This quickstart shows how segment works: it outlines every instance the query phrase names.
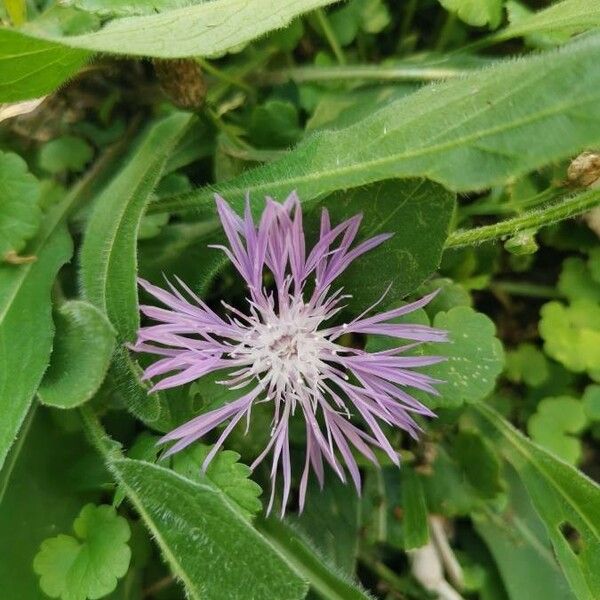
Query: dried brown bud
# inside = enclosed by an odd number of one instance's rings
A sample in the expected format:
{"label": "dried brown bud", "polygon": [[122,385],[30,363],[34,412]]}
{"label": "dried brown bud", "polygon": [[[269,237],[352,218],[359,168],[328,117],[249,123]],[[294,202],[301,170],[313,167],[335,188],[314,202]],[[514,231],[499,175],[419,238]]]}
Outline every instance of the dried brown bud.
{"label": "dried brown bud", "polygon": [[205,99],[207,88],[202,71],[197,62],[192,59],[155,59],[153,63],[155,72],[162,88],[165,93],[176,106],[183,109],[197,109],[201,107]]}
{"label": "dried brown bud", "polygon": [[567,175],[569,182],[584,187],[595,187],[600,185],[600,152],[583,152],[572,161],[568,168]]}

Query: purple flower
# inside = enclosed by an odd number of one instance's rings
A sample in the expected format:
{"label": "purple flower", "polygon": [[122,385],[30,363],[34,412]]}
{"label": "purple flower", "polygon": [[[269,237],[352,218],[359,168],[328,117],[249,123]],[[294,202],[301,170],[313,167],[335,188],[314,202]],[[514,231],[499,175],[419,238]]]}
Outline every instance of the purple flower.
{"label": "purple flower", "polygon": [[[272,488],[268,511],[272,508],[276,479],[280,468],[283,480],[282,515],[288,501],[292,481],[289,439],[289,419],[297,412],[303,416],[306,430],[305,464],[299,487],[299,504],[302,511],[311,467],[322,487],[325,460],[344,482],[347,470],[360,494],[360,475],[353,449],[377,465],[373,447],[383,450],[396,465],[399,457],[381,428],[381,422],[400,428],[415,438],[421,430],[411,414],[435,415],[410,394],[411,388],[437,395],[434,384],[441,382],[413,369],[439,362],[441,357],[405,354],[423,342],[446,342],[446,332],[422,325],[396,323],[392,320],[427,305],[435,293],[401,307],[367,317],[377,303],[346,324],[331,323],[343,307],[343,290],[333,288],[334,280],[358,257],[387,240],[391,234],[381,234],[353,246],[362,218],[360,214],[332,227],[327,210],[322,211],[319,240],[309,252],[306,248],[300,201],[294,192],[282,205],[268,198],[259,223],[254,224],[248,200],[243,218],[234,213],[225,200],[216,196],[217,210],[230,247],[221,247],[245,281],[248,291],[246,312],[225,304],[227,316],[220,316],[180,280],[167,291],[142,280],[139,284],[166,307],[141,306],[141,313],[159,324],[140,328],[134,350],[163,357],[145,370],[144,379],[166,376],[153,386],[152,391],[186,384],[216,371],[224,371],[222,383],[230,389],[240,389],[241,398],[193,419],[162,437],[161,442],[175,442],[164,455],[176,453],[222,424],[228,422],[204,462],[204,470],[239,421],[245,418],[249,428],[252,407],[259,402],[272,403],[273,417],[270,441],[251,466],[252,470],[272,451]],[[339,344],[342,334],[378,334],[410,341],[391,349],[373,353]],[[273,275],[273,290],[267,290],[262,283],[265,269]],[[358,417],[360,428],[350,420],[352,416]]]}

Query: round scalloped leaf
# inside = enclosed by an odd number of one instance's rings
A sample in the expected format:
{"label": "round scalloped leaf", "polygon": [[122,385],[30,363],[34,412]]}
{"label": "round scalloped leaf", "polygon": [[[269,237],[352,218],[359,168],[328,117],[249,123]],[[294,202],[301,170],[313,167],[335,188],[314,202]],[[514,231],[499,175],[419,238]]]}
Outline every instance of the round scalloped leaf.
{"label": "round scalloped leaf", "polygon": [[595,280],[590,269],[591,260],[588,264],[581,258],[572,257],[564,260],[558,284],[558,290],[571,300],[586,299],[594,301],[600,301],[600,282]]}
{"label": "round scalloped leaf", "polygon": [[93,149],[83,138],[67,135],[48,142],[41,148],[39,158],[39,164],[41,168],[48,172],[53,174],[65,172],[65,171],[78,172],[82,171],[93,156]]}
{"label": "round scalloped leaf", "polygon": [[438,313],[434,320],[433,326],[449,331],[449,342],[436,344],[428,348],[428,353],[444,356],[447,360],[432,367],[428,372],[446,382],[439,386],[442,400],[439,404],[445,406],[458,406],[464,402],[476,402],[483,399],[493,391],[496,379],[504,368],[504,355],[501,342],[495,337],[495,327],[493,322],[485,315],[465,306],[458,306],[447,312]]}
{"label": "round scalloped leaf", "polygon": [[550,370],[547,358],[542,351],[532,344],[524,343],[519,345],[516,349],[506,353],[506,377],[511,381],[515,383],[520,383],[522,382],[531,387],[536,387],[541,385],[547,381],[550,374]]}
{"label": "round scalloped leaf", "polygon": [[50,597],[65,600],[82,600],[100,598],[110,593],[116,588],[118,579],[124,576],[128,569],[131,556],[131,552],[127,543],[130,537],[130,529],[126,520],[118,515],[112,506],[88,504],[82,509],[73,526],[76,537],[62,534],[43,541],[33,563],[34,570],[40,577],[40,588]]}
{"label": "round scalloped leaf", "polygon": [[585,413],[588,419],[592,421],[600,421],[600,385],[593,384],[586,387],[584,394],[582,399]]}
{"label": "round scalloped leaf", "polygon": [[541,319],[539,325],[540,336],[545,340],[544,349],[548,355],[561,363],[568,369],[575,372],[587,372],[592,373],[600,371],[600,305],[590,300],[576,300],[571,305],[567,306],[555,301],[545,304],[541,310]]}
{"label": "round scalloped leaf", "polygon": [[27,165],[21,157],[13,153],[0,151],[0,259],[9,253],[17,253],[24,248],[25,244],[37,231],[40,222],[41,214],[38,204],[40,192],[39,182],[28,170]]}
{"label": "round scalloped leaf", "polygon": [[576,464],[581,457],[581,441],[575,436],[586,427],[587,421],[583,403],[579,400],[567,396],[544,398],[538,405],[536,413],[529,418],[527,426],[529,434],[533,440],[570,464]]}
{"label": "round scalloped leaf", "polygon": [[[206,471],[205,476],[225,494],[241,511],[246,518],[250,519],[263,507],[259,497],[262,491],[261,487],[250,478],[251,470],[247,465],[239,462],[240,455],[236,452],[229,450],[221,450],[216,454]],[[200,443],[175,455],[172,460],[173,469],[191,480],[197,480],[203,477],[201,470],[202,463],[212,447]]]}

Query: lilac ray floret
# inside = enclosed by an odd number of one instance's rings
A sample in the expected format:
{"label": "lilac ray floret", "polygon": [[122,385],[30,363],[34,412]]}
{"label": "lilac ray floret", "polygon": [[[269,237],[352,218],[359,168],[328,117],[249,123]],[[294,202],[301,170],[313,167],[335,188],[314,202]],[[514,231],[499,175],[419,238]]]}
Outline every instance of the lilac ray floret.
{"label": "lilac ray floret", "polygon": [[[348,296],[331,286],[355,259],[386,241],[391,236],[385,233],[355,244],[362,218],[360,214],[332,227],[327,210],[322,211],[319,239],[311,250],[306,248],[301,206],[298,196],[294,192],[281,204],[268,197],[258,224],[253,221],[248,197],[243,217],[236,214],[222,197],[216,196],[217,211],[229,246],[216,246],[225,252],[247,285],[248,305],[246,311],[224,304],[225,316],[219,315],[180,280],[167,290],[140,279],[140,286],[164,306],[142,305],[140,311],[156,324],[141,327],[133,350],[158,355],[159,359],[145,370],[143,379],[161,378],[150,391],[177,387],[218,371],[221,385],[240,390],[240,398],[193,419],[162,437],[161,443],[174,442],[163,456],[172,455],[225,424],[204,462],[205,470],[232,430],[244,419],[248,430],[254,404],[267,401],[274,408],[270,440],[251,466],[253,469],[271,453],[271,495],[267,511],[271,511],[278,474],[283,479],[282,515],[288,502],[292,484],[289,427],[290,419],[297,413],[304,419],[306,431],[305,460],[299,487],[300,510],[304,507],[309,473],[314,472],[321,487],[324,482],[324,462],[345,482],[347,473],[360,494],[361,478],[355,452],[377,465],[375,449],[383,451],[397,465],[400,457],[385,435],[382,424],[398,428],[416,438],[421,430],[413,415],[434,416],[433,412],[414,397],[414,389],[435,395],[440,381],[416,369],[444,360],[436,356],[417,356],[407,353],[423,343],[447,341],[446,332],[424,325],[397,323],[397,319],[427,305],[436,293],[401,307],[369,316],[376,304],[348,323],[334,323]],[[376,353],[345,346],[337,341],[346,333],[380,335],[409,341]],[[272,273],[273,289],[266,289],[262,283],[265,272]]]}

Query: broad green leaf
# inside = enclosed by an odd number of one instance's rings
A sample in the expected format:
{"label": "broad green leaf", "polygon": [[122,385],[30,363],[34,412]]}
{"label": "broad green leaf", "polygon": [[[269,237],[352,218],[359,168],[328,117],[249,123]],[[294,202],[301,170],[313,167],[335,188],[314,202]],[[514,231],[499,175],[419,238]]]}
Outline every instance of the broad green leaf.
{"label": "broad green leaf", "polygon": [[494,388],[496,379],[503,369],[504,359],[502,344],[495,336],[495,327],[493,322],[485,315],[465,306],[458,306],[447,312],[438,313],[433,322],[433,326],[449,331],[449,342],[436,344],[429,348],[429,352],[446,358],[447,360],[431,367],[428,372],[446,383],[439,387],[441,395],[440,403],[444,406],[458,406],[464,402],[476,402],[484,399]]}
{"label": "broad green leaf", "polygon": [[575,257],[571,257],[564,260],[558,283],[558,290],[565,296],[571,300],[584,299],[588,299],[596,302],[600,302],[600,283],[593,278],[588,265],[583,259]]}
{"label": "broad green leaf", "polygon": [[574,33],[593,29],[600,26],[600,6],[596,0],[563,0],[533,14],[527,18],[522,19],[495,34],[493,39],[497,41],[534,34],[563,32]]}
{"label": "broad green leaf", "polygon": [[147,387],[139,381],[140,369],[123,344],[133,340],[139,325],[136,278],[137,270],[136,237],[144,211],[159,180],[170,153],[190,122],[190,115],[183,113],[174,113],[149,127],[143,134],[128,161],[96,200],[95,208],[89,219],[81,253],[81,282],[85,298],[108,316],[117,333],[117,346],[112,374],[118,386],[126,389],[125,399],[129,408],[139,417],[151,423],[160,417],[160,408],[157,396],[147,396]]}
{"label": "broad green leaf", "polygon": [[577,436],[588,425],[583,403],[580,400],[566,396],[545,398],[538,404],[536,412],[529,419],[527,425],[528,432],[532,439],[540,445],[568,463],[574,465],[580,460],[582,451],[581,443]]}
{"label": "broad green leaf", "polygon": [[114,17],[138,15],[153,14],[159,12],[163,12],[195,4],[199,4],[207,0],[66,0],[60,4],[63,6],[72,6],[81,10],[104,17]]}
{"label": "broad green leaf", "polygon": [[81,301],[67,301],[55,311],[56,333],[48,370],[44,374],[38,393],[41,403],[61,408],[72,408],[89,400],[99,388],[106,374],[113,350],[115,337],[112,327],[104,315],[92,305]]}
{"label": "broad green leaf", "polygon": [[483,26],[487,25],[494,29],[499,25],[502,17],[503,0],[439,0],[442,5],[450,12],[455,13],[461,20],[470,25],[477,26]]}
{"label": "broad green leaf", "polygon": [[295,105],[289,101],[277,100],[270,100],[265,103],[256,107],[252,113],[249,126],[249,134],[252,141],[257,147],[268,148],[288,147],[297,142],[302,133],[299,123],[298,111]]}
{"label": "broad green leaf", "polygon": [[306,537],[330,563],[350,576],[354,573],[360,532],[360,505],[358,496],[345,484],[337,478],[331,478],[321,490],[316,478],[311,478],[308,484],[307,499],[303,512],[298,515],[290,516],[289,519],[295,527],[300,529]]}
{"label": "broad green leaf", "polygon": [[42,169],[54,174],[66,171],[78,172],[82,171],[93,156],[93,148],[82,138],[70,135],[66,135],[55,139],[45,144],[41,149],[39,157],[39,164]]}
{"label": "broad green leaf", "polygon": [[33,562],[34,571],[40,576],[40,587],[50,597],[65,600],[85,600],[89,598],[99,598],[108,594],[116,588],[117,580],[126,574],[132,554],[127,543],[130,537],[130,529],[126,520],[117,514],[113,506],[88,504],[82,510],[72,526],[76,537],[63,534],[44,540]]}
{"label": "broad green leaf", "polygon": [[531,387],[536,387],[545,383],[548,379],[550,375],[550,371],[548,360],[542,351],[532,344],[526,343],[522,343],[514,350],[506,351],[506,377],[511,381],[517,383],[522,382]]}
{"label": "broad green leaf", "polygon": [[495,450],[478,432],[462,431],[452,440],[450,447],[451,456],[455,459],[466,479],[477,492],[480,497],[486,499],[492,499],[498,496],[504,489],[500,473],[501,467],[501,462]]}
{"label": "broad green leaf", "polygon": [[569,307],[554,301],[543,305],[539,325],[540,334],[544,341],[544,349],[549,356],[560,362],[568,369],[575,372],[594,372],[600,370],[600,304],[587,300],[576,300]]}
{"label": "broad green leaf", "polygon": [[37,256],[37,261],[19,266],[9,265],[0,265],[0,348],[4,348],[0,355],[0,413],[2,417],[0,424],[0,467],[16,436],[49,361],[54,331],[52,320],[50,295],[53,282],[60,267],[69,260],[72,250],[71,239],[61,222],[62,210],[60,205],[50,214],[45,216],[44,222],[38,234],[26,248],[27,253]]}
{"label": "broad green leaf", "polygon": [[423,546],[429,541],[429,535],[426,500],[421,479],[417,475],[411,467],[404,467],[402,471],[402,504],[403,514],[402,518],[403,530],[404,548],[408,550]]}
{"label": "broad green leaf", "polygon": [[591,421],[600,421],[600,385],[593,384],[586,387],[582,400],[586,417]]}
{"label": "broad green leaf", "polygon": [[319,552],[310,545],[296,529],[277,517],[273,517],[269,519],[260,519],[257,525],[260,531],[266,538],[291,566],[298,575],[309,582],[312,590],[323,600],[370,600],[370,596],[348,578],[337,573],[334,567],[328,565]]}
{"label": "broad green leaf", "polygon": [[597,67],[597,57],[600,50],[600,34],[572,42],[560,49],[514,61],[503,62],[456,80],[423,87],[415,93],[394,101],[351,126],[333,131],[318,132],[308,137],[283,158],[247,172],[223,184],[204,188],[159,204],[158,211],[212,208],[212,197],[215,190],[240,207],[247,191],[257,201],[267,194],[282,199],[295,189],[304,201],[326,193],[393,177],[424,176],[456,191],[467,191],[504,183],[507,179],[530,171],[550,162],[573,154],[583,147],[600,143],[600,71]]}
{"label": "broad green leaf", "polygon": [[552,552],[552,547],[543,523],[537,515],[523,486],[515,472],[511,468],[507,473],[507,479],[510,484],[508,505],[502,513],[496,514],[489,509],[473,514],[476,531],[485,541],[493,555],[511,600],[574,600],[575,596],[569,587]]}
{"label": "broad green leaf", "polygon": [[201,482],[208,479],[224,493],[230,500],[234,502],[245,517],[251,519],[263,507],[259,497],[262,491],[259,485],[250,478],[251,470],[247,465],[239,462],[240,456],[237,452],[229,450],[221,450],[215,455],[204,475],[201,471],[202,464],[212,447],[198,443],[175,455],[172,460],[173,469],[177,472],[191,480]]}
{"label": "broad green leaf", "polygon": [[[99,493],[87,489],[83,490],[79,480],[75,477],[75,471],[85,464],[86,474],[102,467],[102,462],[80,431],[68,432],[58,426],[50,409],[38,408],[24,424],[18,444],[14,445],[3,469],[0,483],[0,596],[9,600],[39,599],[44,597],[39,588],[38,579],[32,568],[32,563],[42,541],[70,528],[74,519],[84,504],[99,500]],[[8,480],[4,491],[4,477]]]}
{"label": "broad green leaf", "polygon": [[40,97],[53,91],[76,73],[89,60],[90,52],[64,47],[57,43],[35,39],[22,32],[9,29],[0,28],[0,71],[2,75],[0,82],[0,102],[13,102],[26,99]]}
{"label": "broad green leaf", "polygon": [[[155,14],[120,18],[110,21],[98,31],[82,35],[64,36],[54,36],[38,33],[30,37],[28,51],[34,53],[49,48],[65,51],[58,43],[65,47],[116,54],[170,58],[218,55],[248,42],[272,30],[284,27],[299,15],[330,3],[334,0],[280,0],[275,11],[272,3],[262,0],[215,0]],[[0,30],[1,41],[7,30]]]}
{"label": "broad green leaf", "polygon": [[25,242],[35,235],[40,224],[41,214],[38,203],[40,194],[40,186],[38,180],[30,173],[24,160],[16,154],[0,151],[0,262],[9,253],[18,253],[23,249]]}
{"label": "broad green leaf", "polygon": [[232,503],[228,502],[218,488],[206,480],[201,483],[193,482],[170,470],[144,462],[127,459],[118,459],[110,463],[111,470],[122,485],[133,505],[143,518],[174,574],[184,584],[188,597],[194,600],[220,600],[224,598],[245,598],[250,589],[255,600],[294,600],[304,598],[307,585],[290,567],[281,556],[248,522]]}
{"label": "broad green leaf", "polygon": [[600,490],[596,484],[574,468],[558,459],[529,440],[488,406],[481,404],[475,409],[478,420],[484,423],[486,432],[498,445],[501,452],[517,471],[538,514],[545,524],[557,558],[578,600],[594,600],[600,587]]}
{"label": "broad green leaf", "polygon": [[320,215],[322,206],[328,209],[333,224],[361,213],[364,215],[359,233],[360,239],[367,239],[381,233],[393,233],[392,237],[381,245],[357,259],[336,282],[353,296],[345,302],[355,310],[363,310],[381,297],[389,285],[391,286],[384,300],[385,304],[393,304],[413,290],[438,267],[454,208],[454,195],[438,185],[426,180],[390,180],[371,186],[334,194],[316,206],[313,215],[314,222]]}

